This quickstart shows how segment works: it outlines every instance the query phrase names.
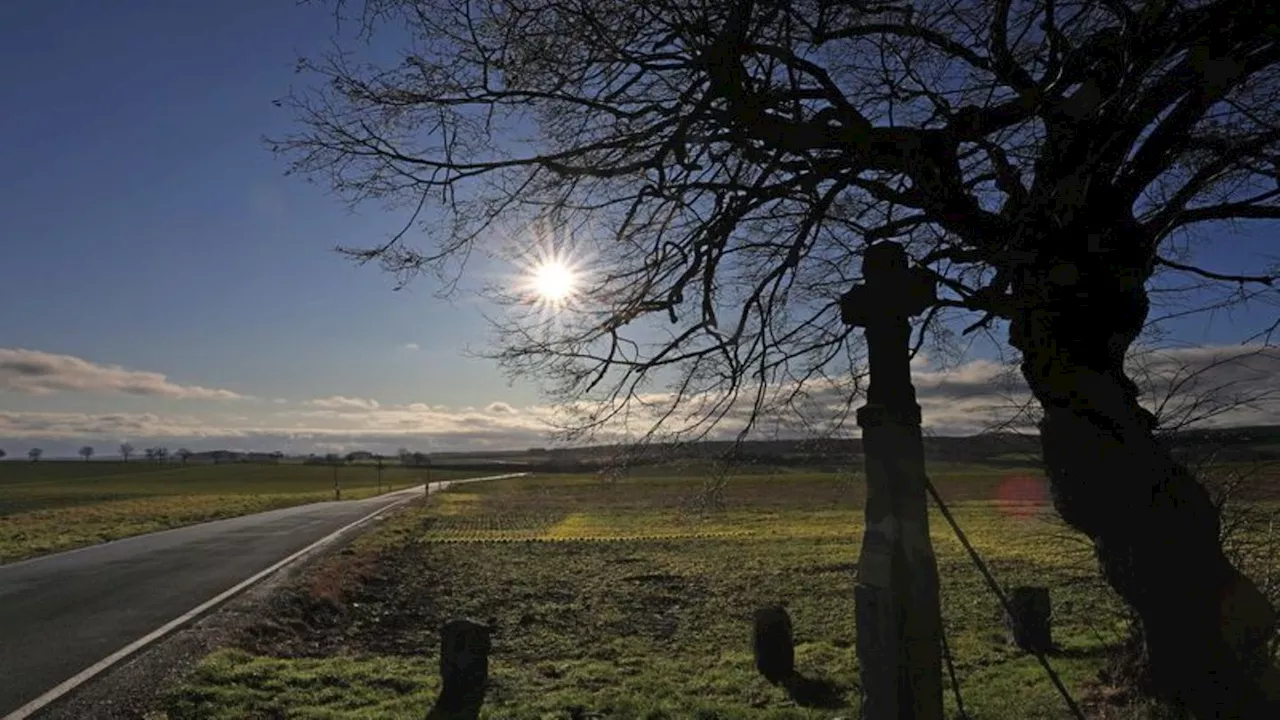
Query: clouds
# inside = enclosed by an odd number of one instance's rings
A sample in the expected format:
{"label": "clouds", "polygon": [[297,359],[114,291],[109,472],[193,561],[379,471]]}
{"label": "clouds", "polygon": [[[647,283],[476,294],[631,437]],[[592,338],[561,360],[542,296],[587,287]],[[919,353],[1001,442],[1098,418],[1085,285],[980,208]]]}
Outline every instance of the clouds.
{"label": "clouds", "polygon": [[107,395],[129,395],[161,398],[211,400],[233,400],[247,397],[229,390],[209,388],[172,382],[162,373],[126,369],[116,365],[103,365],[70,355],[56,354],[33,350],[0,348],[0,391],[9,391],[37,395],[58,392],[76,392]]}
{"label": "clouds", "polygon": [[421,349],[418,343],[409,342],[402,345],[402,349],[410,351],[417,351]]}
{"label": "clouds", "polygon": [[376,400],[342,396],[331,396],[308,401],[304,404],[313,407],[341,411],[358,411],[377,410],[380,406]]}
{"label": "clouds", "polygon": [[41,446],[54,455],[70,455],[82,444],[109,446],[126,440],[138,445],[185,446],[197,451],[214,449],[284,451],[291,453],[367,450],[391,455],[400,447],[431,451],[522,448],[546,444],[549,429],[542,414],[489,413],[473,409],[454,409],[417,403],[406,405],[380,405],[375,408],[312,409],[304,407],[268,413],[256,418],[224,413],[201,417],[147,413],[0,412],[0,446],[13,454],[23,447]]}
{"label": "clouds", "polygon": [[[516,406],[503,400],[463,407],[414,402],[390,403],[355,396],[333,395],[302,402],[269,402],[237,406],[236,414],[204,410],[201,414],[35,412],[0,412],[0,445],[13,455],[24,447],[41,446],[52,455],[70,455],[83,443],[107,447],[126,439],[138,445],[157,444],[194,449],[281,450],[291,453],[327,452],[363,449],[392,455],[400,446],[418,450],[517,449],[552,444],[562,410],[546,405]],[[1248,346],[1178,348],[1134,356],[1130,367],[1144,390],[1144,403],[1177,420],[1193,414],[1205,425],[1280,424],[1280,352]],[[931,369],[926,362],[916,362],[913,375],[926,432],[939,435],[975,434],[1010,418],[1029,396],[1015,368],[987,360],[975,360],[947,370]],[[3,386],[11,389],[19,383],[48,390],[60,389],[108,388],[98,392],[131,392],[122,388],[145,388],[157,397],[189,397],[228,392],[178,385],[159,375],[96,365],[73,358],[26,351],[20,356],[0,354]],[[830,420],[849,406],[848,387],[838,383],[810,387],[805,411],[814,418]],[[629,428],[605,427],[597,441],[619,440],[628,432],[643,432],[662,409],[665,396],[642,397],[650,406],[632,408]],[[746,420],[748,409],[735,407],[711,438],[731,437]],[[799,424],[761,423],[759,437],[804,435]],[[681,412],[695,415],[709,406],[696,396],[681,405]],[[1217,406],[1205,397],[1226,401],[1229,407],[1216,414],[1205,412]],[[858,433],[850,416],[840,433]],[[1032,430],[1028,417],[1019,426]],[[863,404],[858,396],[851,407]]]}

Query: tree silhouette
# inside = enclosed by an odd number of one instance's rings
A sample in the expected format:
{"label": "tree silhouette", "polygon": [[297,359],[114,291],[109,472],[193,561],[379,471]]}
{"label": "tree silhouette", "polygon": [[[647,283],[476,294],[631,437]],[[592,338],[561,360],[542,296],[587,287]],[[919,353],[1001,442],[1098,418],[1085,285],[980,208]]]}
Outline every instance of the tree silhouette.
{"label": "tree silhouette", "polygon": [[3,459],[8,454],[2,449],[0,449],[0,459]]}
{"label": "tree silhouette", "polygon": [[86,462],[90,460],[94,453],[94,448],[91,446],[83,446],[78,450],[78,454],[84,458]]}
{"label": "tree silhouette", "polygon": [[177,450],[176,454],[180,460],[183,465],[186,465],[189,459],[193,455],[192,451],[186,448],[181,448]]}
{"label": "tree silhouette", "polygon": [[39,448],[31,448],[27,454],[31,462],[38,462],[43,454],[43,450]]}
{"label": "tree silhouette", "polygon": [[119,452],[126,463],[133,454],[135,449],[134,446],[129,443],[122,443],[119,447]]}
{"label": "tree silhouette", "polygon": [[[1225,291],[1200,309],[1273,298],[1273,269],[1238,275],[1198,266],[1181,238],[1206,223],[1280,219],[1280,47],[1275,4],[1253,0],[982,0],[845,3],[808,0],[462,3],[446,0],[370,0],[364,4],[365,31],[392,24],[413,39],[392,65],[356,64],[340,53],[301,65],[318,83],[286,100],[302,129],[271,144],[291,159],[291,170],[324,179],[351,201],[395,202],[411,209],[403,231],[377,246],[344,250],[406,279],[425,270],[454,272],[483,236],[529,237],[517,257],[573,252],[591,262],[577,297],[549,319],[536,306],[500,330],[506,368],[545,379],[567,408],[569,432],[665,428],[683,438],[742,431],[783,414],[824,431],[841,428],[863,377],[862,351],[841,321],[836,301],[854,282],[866,244],[891,237],[905,242],[915,262],[935,272],[943,294],[922,323],[919,342],[950,343],[949,323],[973,313],[965,333],[1003,329],[1043,415],[1038,427],[1055,506],[1063,520],[1092,539],[1106,580],[1138,614],[1155,686],[1199,716],[1280,717],[1280,677],[1264,648],[1276,627],[1275,611],[1221,551],[1218,510],[1192,472],[1173,458],[1123,362],[1143,328],[1186,309],[1160,303],[1197,297],[1223,282]],[[441,202],[450,222],[419,222],[423,209]],[[517,291],[497,293],[517,311],[530,301]],[[422,249],[403,242],[416,227],[428,238]]]}

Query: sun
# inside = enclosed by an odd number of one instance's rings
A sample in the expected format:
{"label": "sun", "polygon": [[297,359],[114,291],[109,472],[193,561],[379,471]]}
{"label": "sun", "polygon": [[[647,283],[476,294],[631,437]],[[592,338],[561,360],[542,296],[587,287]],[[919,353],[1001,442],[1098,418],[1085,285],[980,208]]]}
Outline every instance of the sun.
{"label": "sun", "polygon": [[511,275],[502,274],[500,281],[500,297],[533,311],[541,321],[560,323],[558,316],[570,316],[583,309],[582,304],[595,293],[596,272],[592,262],[593,257],[571,247],[568,239],[556,242],[545,233],[535,233],[534,241],[522,246],[514,246],[509,261],[514,271]]}
{"label": "sun", "polygon": [[534,292],[541,300],[554,304],[561,304],[571,298],[576,291],[579,281],[578,275],[572,268],[562,261],[553,259],[543,261],[532,269],[531,285]]}

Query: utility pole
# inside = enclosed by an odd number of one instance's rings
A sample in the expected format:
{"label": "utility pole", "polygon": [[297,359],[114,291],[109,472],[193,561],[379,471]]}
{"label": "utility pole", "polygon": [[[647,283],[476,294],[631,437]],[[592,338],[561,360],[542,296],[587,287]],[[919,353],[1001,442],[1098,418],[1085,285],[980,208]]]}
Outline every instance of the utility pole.
{"label": "utility pole", "polygon": [[341,499],[338,472],[338,465],[339,461],[335,459],[333,463],[333,476],[334,498],[336,502]]}
{"label": "utility pole", "polygon": [[899,243],[879,242],[867,248],[862,265],[864,284],[854,287],[840,299],[842,319],[847,325],[865,328],[871,377],[866,404],[856,412],[862,436],[867,485],[864,532],[855,591],[857,650],[864,693],[862,715],[867,720],[942,720],[941,627],[938,572],[929,534],[921,417],[910,375],[910,318],[921,314],[936,301],[936,282],[927,270],[909,267],[907,254]]}
{"label": "utility pole", "polygon": [[382,479],[383,463],[383,459],[381,455],[376,455],[377,481],[377,493],[381,494]]}

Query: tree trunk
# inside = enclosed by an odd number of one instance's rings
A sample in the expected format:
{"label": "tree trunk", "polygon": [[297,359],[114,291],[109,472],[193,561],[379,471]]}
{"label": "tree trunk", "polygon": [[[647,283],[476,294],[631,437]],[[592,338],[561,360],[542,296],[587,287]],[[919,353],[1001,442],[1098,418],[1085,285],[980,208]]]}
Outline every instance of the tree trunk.
{"label": "tree trunk", "polygon": [[1042,408],[1041,443],[1055,508],[1067,523],[1091,537],[1104,577],[1139,616],[1149,679],[1160,694],[1184,706],[1199,718],[1280,718],[1280,676],[1269,660],[1265,646],[1276,625],[1275,612],[1258,588],[1227,561],[1219,539],[1220,516],[1207,491],[1155,436],[1156,417],[1140,406],[1138,388],[1124,371],[1125,354],[1145,323],[1149,306],[1144,284],[1150,273],[1149,258],[1098,252],[1097,236],[1087,251],[1040,262],[1015,281],[1014,296],[1024,303],[1010,323],[1010,343],[1022,353],[1021,372]]}

